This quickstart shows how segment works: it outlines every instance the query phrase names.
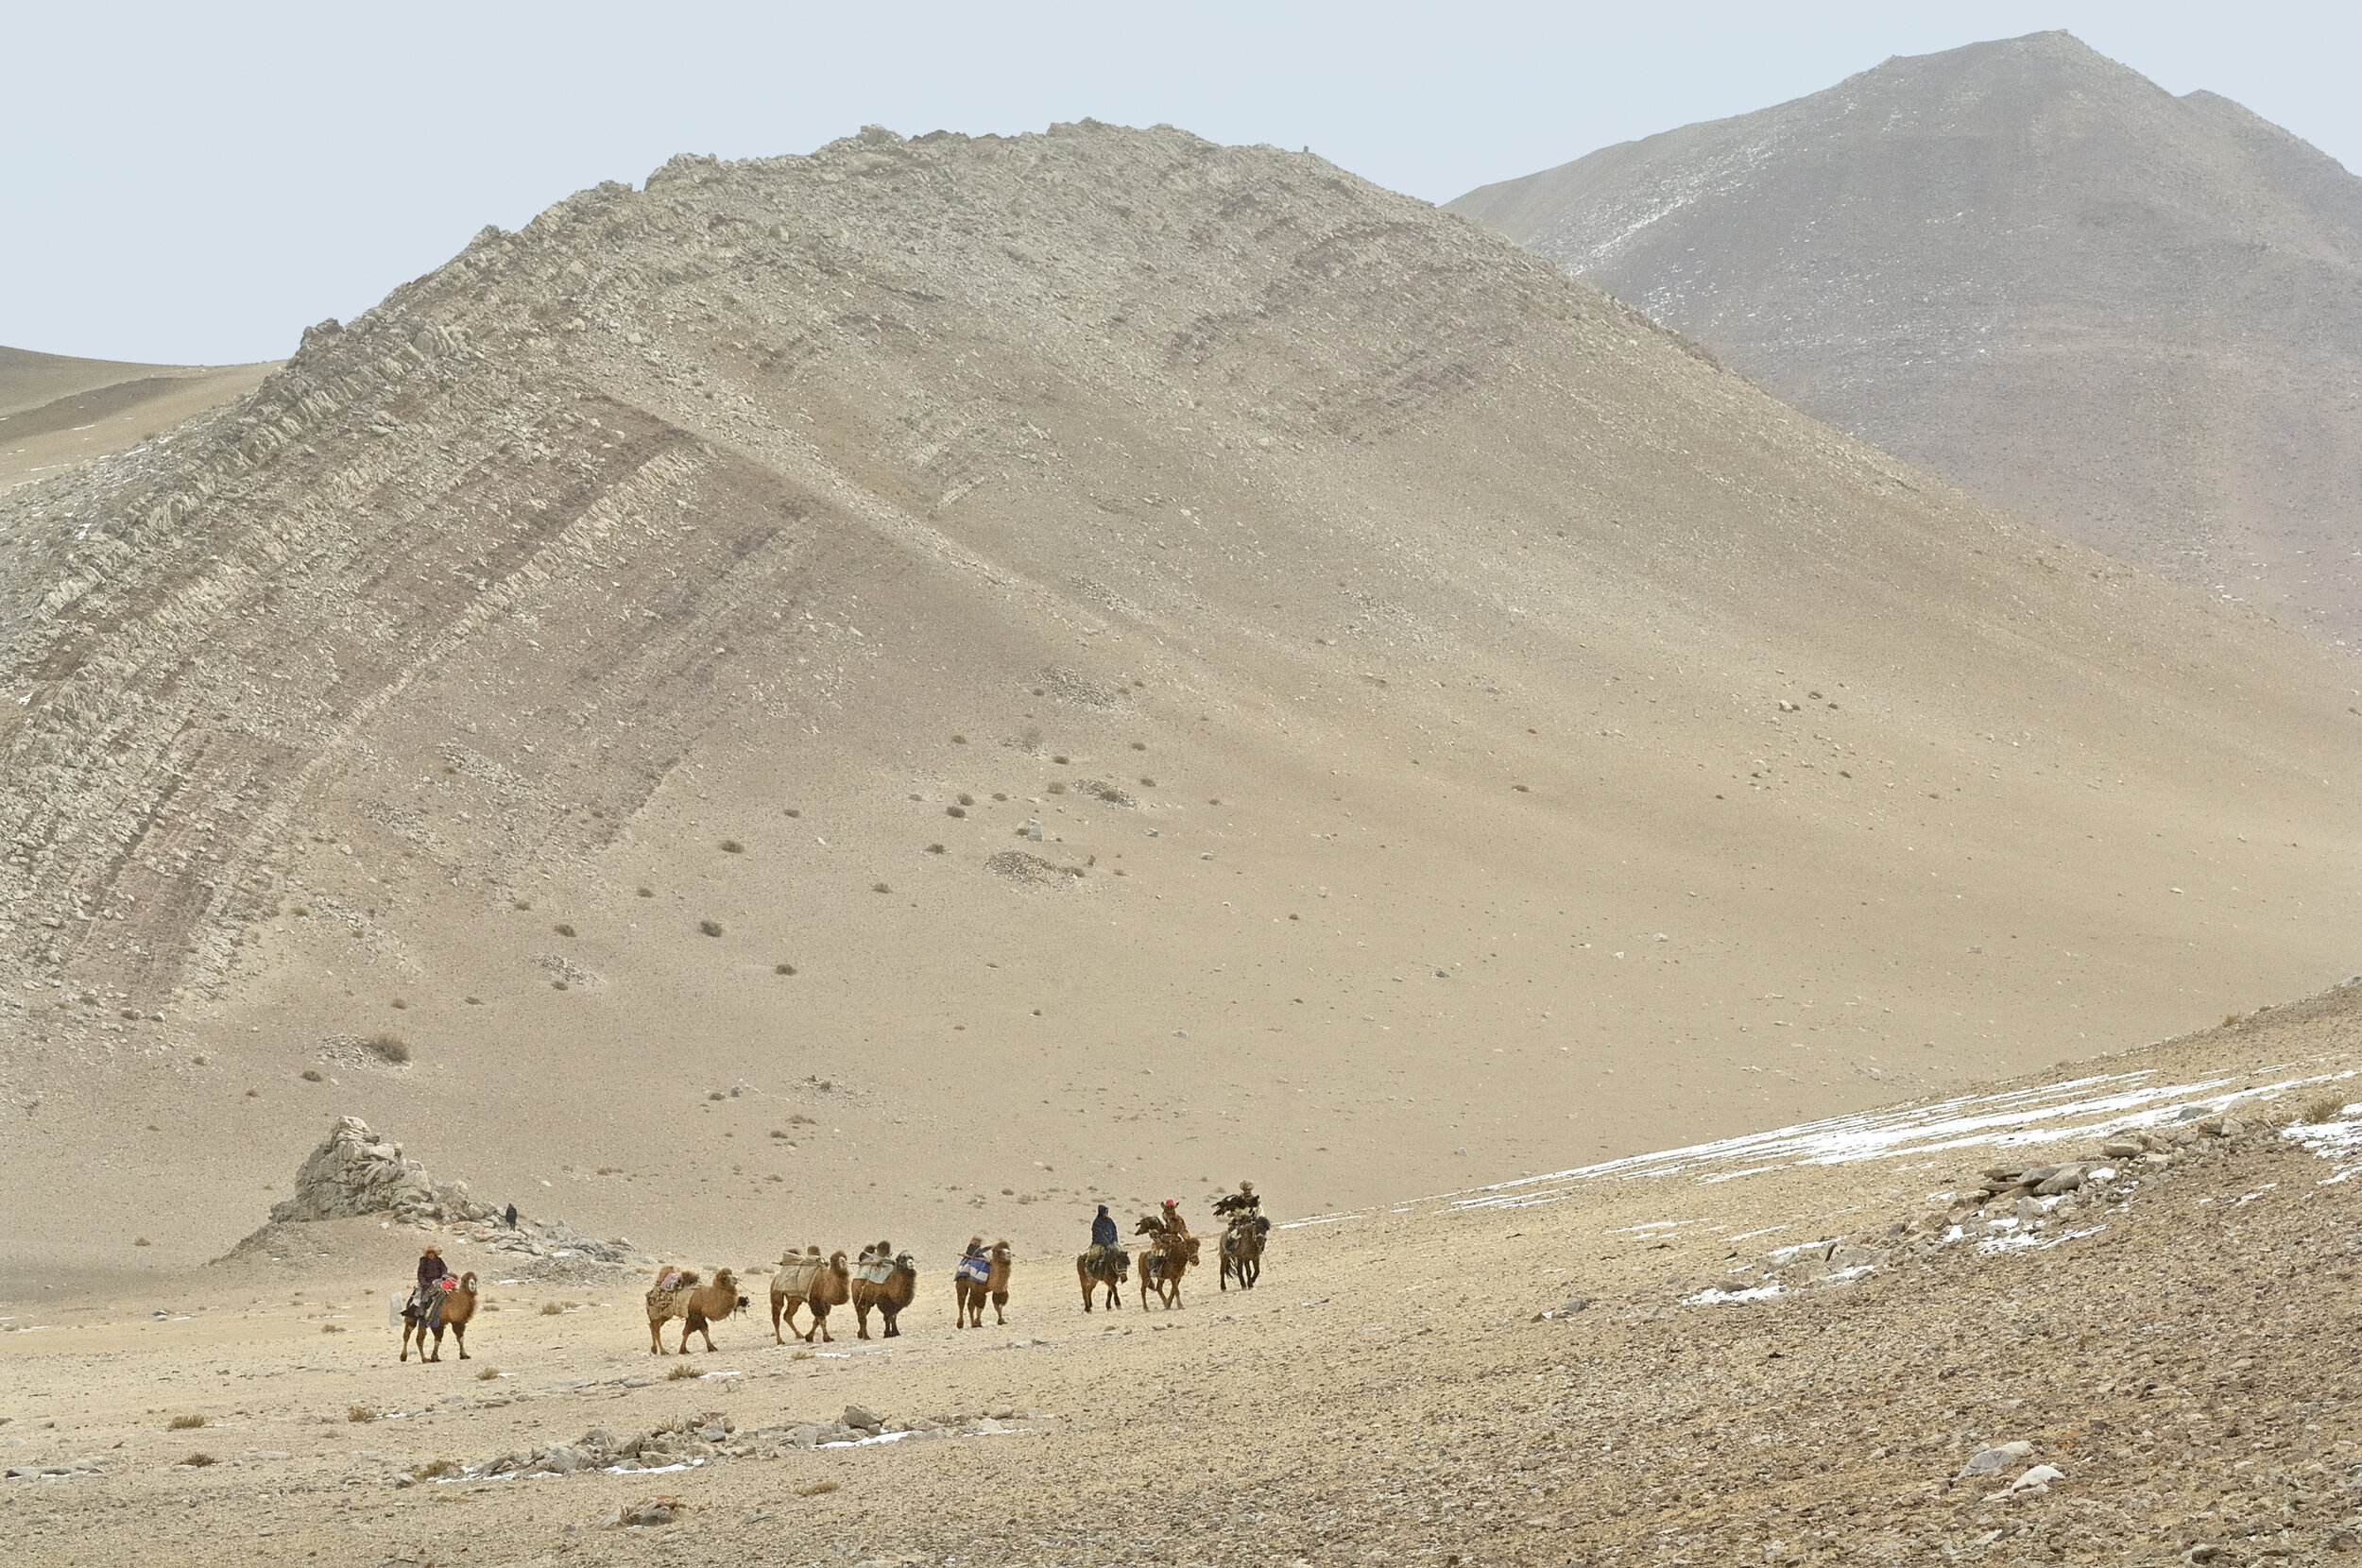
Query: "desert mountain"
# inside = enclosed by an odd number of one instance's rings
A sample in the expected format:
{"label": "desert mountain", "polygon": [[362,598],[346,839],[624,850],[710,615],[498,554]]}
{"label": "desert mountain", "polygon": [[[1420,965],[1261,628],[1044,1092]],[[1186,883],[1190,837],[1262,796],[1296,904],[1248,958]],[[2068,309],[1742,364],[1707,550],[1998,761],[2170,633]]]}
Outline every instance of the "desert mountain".
{"label": "desert mountain", "polygon": [[1451,204],[1697,341],[1780,397],[1996,503],[2102,550],[2362,647],[2362,181],[2298,138],[2211,92],[2177,97],[2062,32],[1887,61],[1820,94],[1743,116],[1684,128],[1468,194]]}
{"label": "desert mountain", "polygon": [[1804,417],[1505,240],[1304,156],[1087,124],[1011,140],[864,133],[812,155],[731,164],[693,158],[576,196],[305,342],[248,401],[0,502],[0,997],[13,1191],[77,1172],[71,1202],[11,1205],[2,1249],[21,1268],[204,1258],[250,1229],[337,1115],[360,1116],[481,1201],[731,1257],[813,1224],[900,1238],[933,1262],[975,1228],[1059,1246],[1099,1194],[1126,1204],[1253,1175],[1283,1213],[1395,1197],[1766,1125],[2171,1032],[2352,971],[2362,721],[2330,655],[2276,626],[2015,521]]}
{"label": "desert mountain", "polygon": [[148,365],[75,358],[0,347],[0,489],[52,474],[73,464],[123,450],[208,409],[248,395],[275,366],[265,364],[215,367]]}

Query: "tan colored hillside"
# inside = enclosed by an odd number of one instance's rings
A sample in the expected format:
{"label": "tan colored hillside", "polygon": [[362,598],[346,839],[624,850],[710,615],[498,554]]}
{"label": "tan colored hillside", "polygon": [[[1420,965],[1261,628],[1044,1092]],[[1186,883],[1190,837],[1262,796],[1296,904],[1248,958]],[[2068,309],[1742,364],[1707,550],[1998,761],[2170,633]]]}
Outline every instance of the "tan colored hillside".
{"label": "tan colored hillside", "polygon": [[2296,136],[2211,92],[2176,96],[2062,32],[2049,32],[1889,61],[1813,95],[1731,119],[1685,127],[1473,192],[1451,204],[1697,341],[1779,397],[2032,520],[2199,588],[2254,605],[2350,648],[2362,648],[2362,468],[2354,389],[2362,357],[2362,180]]}
{"label": "tan colored hillside", "polygon": [[52,475],[79,462],[124,450],[200,413],[250,393],[275,366],[265,364],[219,367],[156,366],[80,359],[0,347],[0,489]]}
{"label": "tan colored hillside", "polygon": [[1144,1201],[1252,1175],[1291,1213],[1373,1202],[1877,1102],[2179,1031],[2353,970],[2358,698],[2311,643],[2000,516],[1797,414],[1505,241],[1304,157],[1086,124],[1009,141],[865,134],[805,159],[667,164],[642,192],[603,185],[467,252],[349,325],[322,325],[250,401],[0,503],[0,1073],[17,1117],[0,1169],[16,1191],[77,1171],[71,1202],[11,1206],[0,1246],[13,1275],[179,1268],[249,1230],[334,1115],[361,1114],[485,1199],[694,1253],[771,1250],[812,1227],[892,1236],[934,1262],[977,1228],[1047,1246],[1074,1235],[1092,1193]]}

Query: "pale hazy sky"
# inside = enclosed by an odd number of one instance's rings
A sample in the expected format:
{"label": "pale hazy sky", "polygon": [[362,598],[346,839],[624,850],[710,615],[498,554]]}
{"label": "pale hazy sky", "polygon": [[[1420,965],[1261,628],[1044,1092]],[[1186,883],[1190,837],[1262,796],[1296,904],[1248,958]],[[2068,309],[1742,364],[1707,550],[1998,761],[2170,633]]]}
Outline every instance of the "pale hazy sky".
{"label": "pale hazy sky", "polygon": [[2062,26],[2178,94],[2202,87],[2232,96],[2354,167],[2362,155],[2362,5],[2285,3],[1796,3],[1446,4],[942,5],[567,4],[15,4],[0,26],[0,344],[105,358],[211,364],[284,356],[306,322],[351,315],[453,254],[487,221],[513,229],[570,192],[609,178],[636,182],[676,151],[740,157],[804,151],[873,122],[902,131],[1019,132],[1085,117],[1135,125],[1168,122],[1218,141],[1305,146],[1370,179],[1432,200],[1572,159],[1598,146],[1803,95],[1888,58]]}

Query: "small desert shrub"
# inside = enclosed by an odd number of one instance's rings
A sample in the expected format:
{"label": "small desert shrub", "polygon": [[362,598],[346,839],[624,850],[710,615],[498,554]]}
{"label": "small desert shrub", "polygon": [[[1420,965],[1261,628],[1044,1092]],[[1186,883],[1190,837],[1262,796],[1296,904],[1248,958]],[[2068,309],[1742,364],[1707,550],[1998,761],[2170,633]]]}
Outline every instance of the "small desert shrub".
{"label": "small desert shrub", "polygon": [[637,896],[643,898],[653,898],[655,895],[652,889],[642,885],[637,890]]}
{"label": "small desert shrub", "polygon": [[881,881],[873,884],[872,892],[882,895],[891,893],[891,888],[888,883]]}
{"label": "small desert shrub", "polygon": [[822,1480],[801,1485],[796,1489],[798,1496],[808,1497],[823,1495],[838,1491],[841,1484],[834,1480]]}
{"label": "small desert shrub", "polygon": [[965,818],[967,814],[966,807],[959,805],[953,805],[946,808],[946,815],[955,819]]}
{"label": "small desert shrub", "polygon": [[148,1237],[139,1236],[134,1239],[133,1246],[138,1247],[147,1247],[152,1244]]}
{"label": "small desert shrub", "polygon": [[1066,755],[1053,755],[1052,760],[1055,765],[1065,765],[1069,763],[1070,759]]}
{"label": "small desert shrub", "polygon": [[792,1353],[791,1360],[802,1360],[813,1358],[813,1353],[808,1350],[798,1350]]}
{"label": "small desert shrub", "polygon": [[405,999],[399,997],[391,998],[389,1005],[395,1010],[406,1010],[408,1005]]}
{"label": "small desert shrub", "polygon": [[346,1331],[343,1326],[333,1322],[323,1323],[321,1331],[324,1334],[333,1334],[341,1333]]}
{"label": "small desert shrub", "polygon": [[723,852],[730,854],[739,854],[744,853],[744,845],[737,841],[726,839],[720,842],[719,847]]}
{"label": "small desert shrub", "polygon": [[246,1098],[262,1098],[259,1089],[250,1087],[246,1093]]}
{"label": "small desert shrub", "polygon": [[710,1101],[720,1101],[727,1098],[723,1091],[709,1091],[707,1098]]}
{"label": "small desert shrub", "polygon": [[800,812],[797,809],[790,808],[784,810],[784,815],[790,818],[800,818]]}
{"label": "small desert shrub", "polygon": [[404,1065],[412,1061],[411,1049],[401,1037],[390,1034],[378,1034],[363,1040],[363,1048],[388,1065]]}
{"label": "small desert shrub", "polygon": [[558,1316],[563,1314],[564,1308],[560,1304],[554,1302],[543,1302],[539,1310],[541,1316]]}
{"label": "small desert shrub", "polygon": [[786,963],[775,963],[775,974],[782,976],[794,976],[797,972],[795,965]]}
{"label": "small desert shrub", "polygon": [[483,1005],[481,998],[472,995],[465,997],[464,1000],[466,1005],[476,1006]]}
{"label": "small desert shrub", "polygon": [[531,902],[525,899],[514,899],[511,906],[517,911],[529,911],[532,907]]}
{"label": "small desert shrub", "polygon": [[208,1417],[198,1414],[184,1414],[172,1417],[168,1422],[166,1429],[176,1431],[200,1428],[206,1425]]}
{"label": "small desert shrub", "polygon": [[997,802],[1006,802],[1009,797],[1005,793],[1000,792],[995,792],[992,798]]}
{"label": "small desert shrub", "polygon": [[1144,752],[1149,748],[1144,741],[1136,741],[1129,744],[1132,750]]}
{"label": "small desert shrub", "polygon": [[676,1381],[699,1378],[704,1374],[693,1365],[687,1363],[676,1363],[667,1374],[667,1379]]}
{"label": "small desert shrub", "polygon": [[356,1404],[349,1406],[347,1412],[347,1422],[353,1423],[365,1423],[373,1422],[379,1419],[379,1412],[371,1407]]}
{"label": "small desert shrub", "polygon": [[955,744],[967,744],[967,739],[964,735],[954,734],[951,738],[951,742]]}
{"label": "small desert shrub", "polygon": [[940,855],[948,853],[946,845],[940,843],[933,843],[927,846],[927,853]]}
{"label": "small desert shrub", "polygon": [[1138,781],[1142,788],[1155,788],[1155,779],[1150,776],[1140,776]]}
{"label": "small desert shrub", "polygon": [[2299,1113],[2299,1119],[2309,1124],[2319,1124],[2339,1120],[2348,1102],[2343,1095],[2332,1094],[2316,1098],[2303,1104]]}
{"label": "small desert shrub", "polygon": [[210,1466],[217,1462],[215,1457],[207,1453],[198,1450],[187,1456],[180,1463],[183,1467],[201,1468]]}
{"label": "small desert shrub", "polygon": [[203,1066],[208,1065],[208,1059],[205,1055],[199,1054],[192,1058],[193,1065]]}
{"label": "small desert shrub", "polygon": [[300,1075],[304,1082],[317,1083],[324,1081],[322,1073],[316,1069],[306,1069]]}
{"label": "small desert shrub", "polygon": [[710,919],[700,920],[698,928],[701,933],[709,937],[720,937],[723,933],[723,926],[717,921]]}
{"label": "small desert shrub", "polygon": [[774,1129],[769,1132],[769,1136],[774,1139],[784,1140],[789,1138],[790,1134],[781,1129]]}
{"label": "small desert shrub", "polygon": [[973,805],[975,801],[970,793],[961,793],[957,797],[958,804],[963,807]]}
{"label": "small desert shrub", "polygon": [[484,1381],[495,1380],[501,1375],[496,1368],[484,1367],[479,1369],[475,1374],[477,1380]]}
{"label": "small desert shrub", "polygon": [[1067,786],[1062,782],[1053,782],[1046,786],[1046,793],[1054,795],[1066,793]]}
{"label": "small desert shrub", "polygon": [[573,938],[577,934],[574,927],[568,923],[559,923],[553,928],[556,933],[564,937]]}
{"label": "small desert shrub", "polygon": [[428,1480],[461,1474],[462,1467],[455,1461],[443,1457],[414,1467],[410,1473],[414,1479]]}

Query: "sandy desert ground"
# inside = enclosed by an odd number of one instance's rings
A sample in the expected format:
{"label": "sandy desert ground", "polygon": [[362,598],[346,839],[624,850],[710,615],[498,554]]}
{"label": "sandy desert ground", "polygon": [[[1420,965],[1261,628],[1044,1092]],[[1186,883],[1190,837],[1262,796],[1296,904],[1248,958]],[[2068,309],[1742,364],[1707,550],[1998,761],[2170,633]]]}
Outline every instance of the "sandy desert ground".
{"label": "sandy desert ground", "polygon": [[[267,1252],[152,1278],[139,1293],[42,1291],[0,1309],[0,1455],[17,1561],[375,1562],[1411,1562],[1437,1564],[2322,1561],[2355,1548],[2362,1517],[2362,1436],[2350,1355],[2362,1121],[2344,1116],[2362,1048],[2362,984],[2215,1031],[2024,1081],[1601,1169],[1283,1224],[1251,1294],[1189,1278],[1182,1308],[1083,1313],[1065,1247],[1023,1251],[1007,1325],[954,1330],[941,1269],[931,1269],[898,1339],[859,1341],[839,1308],[834,1343],[774,1345],[758,1310],[717,1328],[718,1353],[651,1358],[637,1300],[651,1272],[469,1250],[445,1234],[454,1263],[494,1278],[466,1361],[398,1364],[382,1298],[423,1233],[361,1219],[276,1229]],[[2091,1179],[2064,1198],[1975,1202],[1980,1169],[2082,1162]],[[807,1239],[782,1212],[770,1243]],[[2155,1150],[2106,1157],[2127,1136]]]}
{"label": "sandy desert ground", "polygon": [[0,490],[53,475],[80,463],[145,442],[196,416],[250,394],[277,366],[270,363],[228,366],[157,366],[81,359],[0,348]]}

